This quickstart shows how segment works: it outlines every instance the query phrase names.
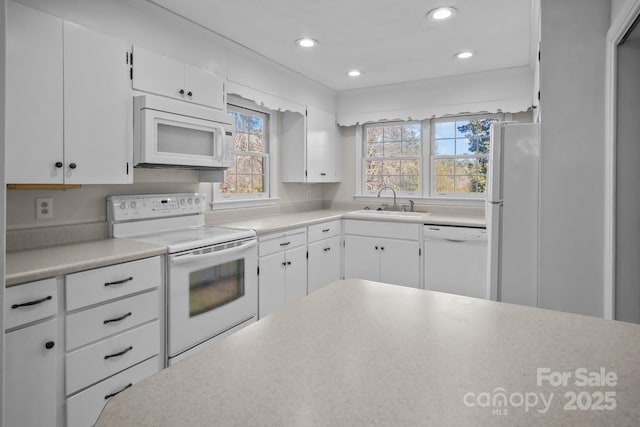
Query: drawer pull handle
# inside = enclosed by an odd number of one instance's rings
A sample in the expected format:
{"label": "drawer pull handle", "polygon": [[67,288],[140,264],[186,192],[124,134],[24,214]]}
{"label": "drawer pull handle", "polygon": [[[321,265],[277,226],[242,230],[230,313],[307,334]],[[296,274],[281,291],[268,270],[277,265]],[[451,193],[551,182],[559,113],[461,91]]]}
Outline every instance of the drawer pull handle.
{"label": "drawer pull handle", "polygon": [[54,297],[50,296],[48,296],[41,299],[36,300],[27,302],[26,303],[14,304],[10,307],[13,309],[16,309],[20,307],[31,306],[39,304],[52,299]]}
{"label": "drawer pull handle", "polygon": [[104,319],[103,324],[109,324],[107,323],[117,322],[122,320],[132,315],[132,312],[128,312],[128,313],[116,318],[105,320]]}
{"label": "drawer pull handle", "polygon": [[104,284],[104,286],[108,286],[122,284],[127,282],[133,280],[133,278],[132,276],[125,279],[120,280],[112,282],[108,282]]}
{"label": "drawer pull handle", "polygon": [[110,358],[117,357],[121,356],[125,354],[133,349],[133,346],[130,346],[124,350],[120,352],[109,355],[104,356],[105,361],[106,360]]}
{"label": "drawer pull handle", "polygon": [[325,233],[330,231],[330,229],[323,229],[322,232]]}
{"label": "drawer pull handle", "polygon": [[331,250],[331,247],[327,247],[327,248],[322,249],[326,252]]}
{"label": "drawer pull handle", "polygon": [[280,246],[287,246],[291,244],[290,240],[289,242],[281,243]]}
{"label": "drawer pull handle", "polygon": [[45,348],[47,349],[51,349],[55,346],[55,342],[53,341],[49,341],[45,343]]}
{"label": "drawer pull handle", "polygon": [[107,400],[113,397],[127,389],[131,387],[132,387],[133,383],[129,383],[120,390],[107,395],[105,395],[104,399]]}

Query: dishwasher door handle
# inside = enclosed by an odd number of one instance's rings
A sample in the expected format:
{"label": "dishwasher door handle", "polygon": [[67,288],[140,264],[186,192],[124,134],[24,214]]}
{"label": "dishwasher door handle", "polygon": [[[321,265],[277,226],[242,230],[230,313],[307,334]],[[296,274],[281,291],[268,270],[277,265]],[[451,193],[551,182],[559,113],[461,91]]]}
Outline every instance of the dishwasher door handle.
{"label": "dishwasher door handle", "polygon": [[467,240],[454,239],[448,238],[443,239],[448,242],[457,243],[465,243],[466,241]]}

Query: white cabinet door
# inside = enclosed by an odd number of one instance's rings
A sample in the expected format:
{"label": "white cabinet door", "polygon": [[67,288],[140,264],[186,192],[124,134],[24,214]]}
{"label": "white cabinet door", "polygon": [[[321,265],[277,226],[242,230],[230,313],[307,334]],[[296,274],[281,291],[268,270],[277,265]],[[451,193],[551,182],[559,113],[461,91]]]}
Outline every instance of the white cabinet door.
{"label": "white cabinet door", "polygon": [[111,38],[71,23],[64,22],[64,83],[65,183],[76,184],[118,184],[131,183],[133,174],[129,167],[132,163],[132,96],[129,77],[129,65],[125,62],[129,46],[123,41]]}
{"label": "white cabinet door", "polygon": [[225,109],[224,90],[224,86],[223,79],[216,74],[190,65],[184,65],[186,99],[195,103],[220,109]]}
{"label": "white cabinet door", "polygon": [[[62,19],[34,10],[11,1],[7,5],[7,27],[6,110],[6,183],[63,183],[63,123],[62,100],[63,92]],[[59,162],[60,168],[55,166]]]}
{"label": "white cabinet door", "polygon": [[307,110],[307,182],[336,182],[336,166],[337,158],[336,154],[337,140],[337,127],[334,115],[308,105]]}
{"label": "white cabinet door", "polygon": [[339,235],[335,237],[309,244],[308,249],[309,254],[308,263],[308,292],[309,294],[334,281],[339,280],[340,276],[340,262],[341,260],[340,247],[341,240]]}
{"label": "white cabinet door", "polygon": [[419,275],[420,261],[419,251],[420,250],[418,241],[406,241],[391,239],[382,239],[380,242],[380,281],[388,283],[418,288],[420,287]]}
{"label": "white cabinet door", "polygon": [[5,382],[7,389],[5,396],[5,426],[55,426],[57,418],[57,364],[59,344],[57,340],[57,320],[53,319],[48,321],[10,332],[5,335]]}
{"label": "white cabinet door", "polygon": [[345,260],[345,279],[355,278],[376,281],[380,281],[380,256],[378,238],[355,236],[347,235],[345,238],[345,246],[344,250]]}
{"label": "white cabinet door", "polygon": [[284,306],[286,299],[285,288],[286,261],[284,252],[281,252],[260,258],[259,263],[260,267],[259,282],[259,318],[262,318],[281,307]]}
{"label": "white cabinet door", "polygon": [[307,269],[306,246],[296,248],[286,251],[286,267],[285,284],[286,288],[285,293],[285,300],[287,304],[295,301],[307,295]]}
{"label": "white cabinet door", "polygon": [[185,93],[184,68],[184,64],[179,61],[152,52],[138,46],[134,46],[133,51],[133,81],[132,85],[133,89],[181,99]]}

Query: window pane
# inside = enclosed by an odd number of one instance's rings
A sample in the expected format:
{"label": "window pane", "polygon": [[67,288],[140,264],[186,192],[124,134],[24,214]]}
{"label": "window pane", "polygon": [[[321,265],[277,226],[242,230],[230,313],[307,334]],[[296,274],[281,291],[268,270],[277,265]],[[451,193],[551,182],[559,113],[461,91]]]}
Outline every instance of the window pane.
{"label": "window pane", "polygon": [[419,140],[417,141],[406,141],[402,142],[402,154],[403,156],[407,156],[420,155],[420,147],[421,145]]}
{"label": "window pane", "polygon": [[249,151],[247,150],[248,144],[248,134],[244,133],[237,132],[235,136],[235,150],[238,151]]}
{"label": "window pane", "polygon": [[420,168],[419,164],[419,160],[402,160],[401,163],[401,174],[404,175],[412,175],[419,176]]}
{"label": "window pane", "polygon": [[240,193],[250,193],[252,189],[252,176],[250,175],[239,175],[241,174],[237,175],[237,192]]}
{"label": "window pane", "polygon": [[469,173],[473,173],[474,171],[472,170],[474,165],[475,164],[473,160],[463,159],[459,159],[455,161],[455,174],[458,175],[466,175]]}
{"label": "window pane", "polygon": [[384,156],[387,157],[397,157],[402,155],[401,149],[402,147],[402,143],[400,142],[385,142],[384,145]]}
{"label": "window pane", "polygon": [[472,187],[471,185],[471,181],[468,176],[456,176],[455,179],[455,191],[463,193],[470,192]]}
{"label": "window pane", "polygon": [[444,139],[455,138],[455,122],[439,122],[435,124],[435,139]]}
{"label": "window pane", "polygon": [[247,150],[245,151],[261,153],[263,152],[262,141],[262,135],[250,134],[248,137],[248,143]]}
{"label": "window pane", "polygon": [[238,174],[251,174],[252,170],[252,161],[253,157],[251,156],[242,156],[238,155],[237,157],[236,155],[236,170]]}
{"label": "window pane", "polygon": [[441,140],[435,140],[435,155],[451,155],[455,154],[455,139],[445,139]]}
{"label": "window pane", "polygon": [[401,184],[401,190],[404,191],[410,192],[414,192],[419,190],[419,176],[417,175],[412,175],[408,176],[402,176],[401,179],[402,179]]}
{"label": "window pane", "polygon": [[400,169],[401,161],[399,160],[391,160],[389,161],[384,161],[383,164],[383,174],[386,175],[400,175]]}
{"label": "window pane", "polygon": [[402,126],[402,141],[417,141],[421,140],[421,124],[410,124]]}
{"label": "window pane", "polygon": [[261,136],[263,129],[263,120],[261,117],[255,116],[247,116],[248,118],[248,126],[249,132],[255,134],[260,134]]}
{"label": "window pane", "polygon": [[454,172],[454,167],[455,161],[452,159],[435,159],[434,162],[434,175],[452,175]]}
{"label": "window pane", "polygon": [[379,142],[375,142],[371,143],[367,143],[367,157],[382,157],[383,155],[383,147],[384,147],[383,143]]}
{"label": "window pane", "polygon": [[262,175],[263,171],[263,160],[265,160],[261,157],[252,157],[252,162],[251,160],[252,167],[252,171],[255,175],[256,174]]}
{"label": "window pane", "polygon": [[454,188],[454,180],[453,176],[436,176],[434,179],[434,191],[442,193],[448,192],[452,192]]}
{"label": "window pane", "polygon": [[253,178],[252,186],[253,192],[263,192],[263,180],[261,175],[255,175],[251,178]]}
{"label": "window pane", "polygon": [[475,149],[473,149],[472,141],[466,138],[459,138],[457,139],[456,140],[456,150],[455,155],[473,154],[475,153]]}
{"label": "window pane", "polygon": [[367,177],[377,175],[382,175],[382,171],[383,163],[382,161],[369,161],[365,162],[365,169],[366,175]]}
{"label": "window pane", "polygon": [[367,127],[366,135],[367,141],[368,142],[382,142],[383,140],[383,127]]}
{"label": "window pane", "polygon": [[467,121],[459,121],[455,122],[456,132],[456,138],[460,138],[472,133],[471,131],[470,133],[470,121],[466,120]]}
{"label": "window pane", "polygon": [[384,178],[384,185],[390,186],[391,187],[395,189],[399,189],[400,187],[401,181],[401,177],[397,175],[386,175]]}
{"label": "window pane", "polygon": [[366,186],[366,191],[378,191],[381,187],[383,184],[383,177],[380,175],[374,175],[376,176],[371,176],[367,177]]}
{"label": "window pane", "polygon": [[390,126],[384,127],[384,141],[401,141],[401,139],[402,131],[401,133],[402,126],[398,125],[396,126]]}

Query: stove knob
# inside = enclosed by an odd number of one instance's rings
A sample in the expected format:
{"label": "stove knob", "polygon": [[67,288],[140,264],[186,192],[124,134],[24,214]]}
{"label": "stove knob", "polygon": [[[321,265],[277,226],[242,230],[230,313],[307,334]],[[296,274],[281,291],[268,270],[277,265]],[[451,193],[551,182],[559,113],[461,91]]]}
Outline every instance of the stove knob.
{"label": "stove knob", "polygon": [[130,206],[132,209],[136,209],[137,205],[137,202],[136,201],[132,201],[130,204]]}
{"label": "stove knob", "polygon": [[184,198],[180,200],[180,204],[183,205],[185,205],[186,202]]}
{"label": "stove knob", "polygon": [[120,203],[119,207],[124,210],[127,207],[126,202],[124,202],[124,201]]}
{"label": "stove knob", "polygon": [[192,198],[189,198],[188,200],[188,204],[191,205],[193,202]]}
{"label": "stove knob", "polygon": [[196,205],[200,203],[200,198],[195,198],[195,203]]}

